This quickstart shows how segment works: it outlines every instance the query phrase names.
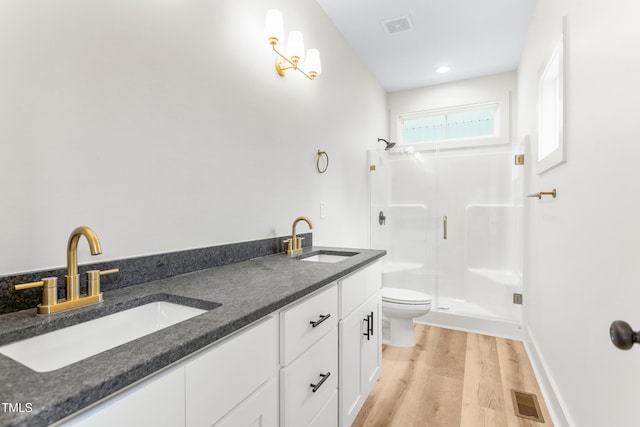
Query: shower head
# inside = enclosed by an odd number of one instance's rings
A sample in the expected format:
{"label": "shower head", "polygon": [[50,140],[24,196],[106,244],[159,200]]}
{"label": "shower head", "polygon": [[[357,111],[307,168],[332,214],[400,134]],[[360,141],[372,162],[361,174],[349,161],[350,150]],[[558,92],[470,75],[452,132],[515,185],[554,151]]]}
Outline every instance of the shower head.
{"label": "shower head", "polygon": [[378,142],[382,141],[386,143],[385,151],[387,151],[394,147],[396,144],[397,143],[392,143],[385,140],[386,139],[378,138]]}

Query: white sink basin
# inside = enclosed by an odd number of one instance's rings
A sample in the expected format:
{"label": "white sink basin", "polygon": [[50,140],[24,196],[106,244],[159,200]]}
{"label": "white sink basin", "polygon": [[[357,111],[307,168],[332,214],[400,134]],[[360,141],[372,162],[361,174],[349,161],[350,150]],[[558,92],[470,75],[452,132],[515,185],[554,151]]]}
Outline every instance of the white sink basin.
{"label": "white sink basin", "polygon": [[305,257],[299,259],[302,261],[316,262],[333,263],[339,262],[348,258],[356,254],[355,253],[347,252],[343,254],[333,253],[321,253],[323,252],[317,254]]}
{"label": "white sink basin", "polygon": [[151,303],[33,337],[0,347],[0,353],[13,359],[37,372],[46,372],[58,369],[89,357],[178,323],[207,311],[169,302],[161,301]]}
{"label": "white sink basin", "polygon": [[345,259],[349,257],[339,255],[319,254],[311,256],[304,258],[302,258],[301,261],[318,262],[336,263]]}

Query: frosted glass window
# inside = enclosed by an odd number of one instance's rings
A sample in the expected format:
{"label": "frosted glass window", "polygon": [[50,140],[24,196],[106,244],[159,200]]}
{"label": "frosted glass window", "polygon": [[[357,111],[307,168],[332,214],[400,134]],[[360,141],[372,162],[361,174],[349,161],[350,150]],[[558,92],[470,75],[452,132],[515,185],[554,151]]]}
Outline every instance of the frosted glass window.
{"label": "frosted glass window", "polygon": [[403,137],[403,143],[407,144],[467,138],[486,137],[495,135],[496,115],[497,107],[485,108],[487,109],[464,111],[456,110],[448,113],[434,114],[425,113],[424,115],[402,119]]}
{"label": "frosted glass window", "polygon": [[425,117],[414,119],[409,119],[404,121],[404,137],[403,141],[406,143],[413,143],[427,141],[441,140],[446,138],[446,116],[442,115],[438,116]]}

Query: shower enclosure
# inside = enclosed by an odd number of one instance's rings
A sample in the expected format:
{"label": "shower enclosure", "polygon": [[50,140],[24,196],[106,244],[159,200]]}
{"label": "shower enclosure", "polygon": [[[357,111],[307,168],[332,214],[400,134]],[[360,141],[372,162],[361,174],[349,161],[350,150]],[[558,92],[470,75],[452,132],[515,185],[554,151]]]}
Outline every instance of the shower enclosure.
{"label": "shower enclosure", "polygon": [[484,147],[445,149],[435,146],[429,150],[413,152],[411,148],[399,147],[387,152],[370,151],[371,177],[371,247],[387,249],[383,271],[383,285],[420,291],[432,295],[432,311],[416,321],[432,324],[510,337],[520,337],[521,333],[521,277],[521,241],[522,167],[514,165],[514,154],[510,145]]}

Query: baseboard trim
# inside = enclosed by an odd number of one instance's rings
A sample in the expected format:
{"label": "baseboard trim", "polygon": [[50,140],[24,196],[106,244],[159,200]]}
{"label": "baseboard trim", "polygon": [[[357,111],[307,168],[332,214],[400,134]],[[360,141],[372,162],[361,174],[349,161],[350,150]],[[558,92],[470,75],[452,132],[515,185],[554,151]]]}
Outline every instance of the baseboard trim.
{"label": "baseboard trim", "polygon": [[554,380],[547,374],[549,371],[543,357],[539,351],[539,347],[532,332],[529,327],[525,327],[523,342],[534,372],[543,395],[544,399],[553,422],[556,427],[569,427],[575,424],[571,421],[569,415],[563,410],[564,406],[561,397]]}
{"label": "baseboard trim", "polygon": [[469,316],[447,312],[441,312],[434,310],[415,320],[415,323],[427,324],[445,328],[481,334],[522,341],[523,339],[523,333],[521,324],[517,322]]}

